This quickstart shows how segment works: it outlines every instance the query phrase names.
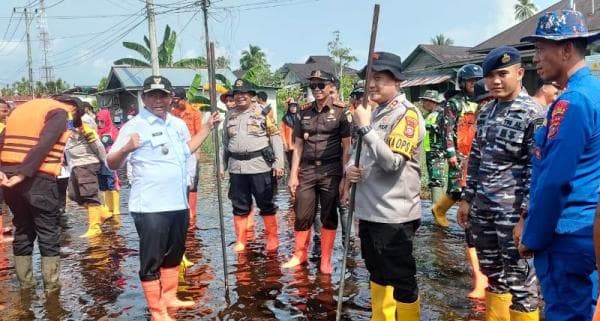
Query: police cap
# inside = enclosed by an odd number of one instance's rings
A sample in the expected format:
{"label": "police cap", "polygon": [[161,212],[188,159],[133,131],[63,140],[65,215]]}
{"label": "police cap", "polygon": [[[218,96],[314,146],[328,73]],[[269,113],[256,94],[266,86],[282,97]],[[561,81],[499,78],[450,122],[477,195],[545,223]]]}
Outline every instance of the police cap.
{"label": "police cap", "polygon": [[[404,78],[401,73],[402,70],[401,65],[401,58],[397,55],[387,52],[374,52],[372,58],[372,70],[376,72],[379,71],[387,71],[391,72],[395,79],[399,80],[403,80]],[[358,72],[358,75],[361,79],[365,79],[366,75],[366,71],[367,65]]]}
{"label": "police cap", "polygon": [[156,90],[162,91],[169,94],[172,92],[172,88],[171,83],[167,78],[160,76],[151,76],[147,78],[146,78],[143,84],[143,92],[146,93]]}
{"label": "police cap", "polygon": [[506,46],[501,46],[489,52],[485,58],[482,64],[483,72],[484,77],[488,75],[491,71],[502,68],[521,63],[521,57],[520,52],[516,49],[512,47]]}
{"label": "police cap", "polygon": [[241,79],[237,79],[234,83],[232,90],[231,89],[232,94],[241,93],[248,93],[254,96],[256,95],[256,91],[251,83],[245,80]]}

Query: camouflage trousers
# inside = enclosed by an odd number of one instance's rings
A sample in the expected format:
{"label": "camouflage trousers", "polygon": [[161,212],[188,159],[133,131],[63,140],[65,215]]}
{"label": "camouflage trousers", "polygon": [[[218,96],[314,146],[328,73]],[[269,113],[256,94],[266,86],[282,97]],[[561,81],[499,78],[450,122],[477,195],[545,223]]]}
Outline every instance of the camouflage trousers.
{"label": "camouflage trousers", "polygon": [[519,214],[516,210],[512,212],[479,210],[473,207],[470,216],[470,222],[481,270],[488,278],[488,291],[499,294],[511,292],[512,296],[512,304],[510,308],[517,311],[526,312],[535,311],[539,306],[539,296],[537,288],[537,278],[533,267],[528,264],[527,260],[521,258],[513,241],[512,232],[519,219]]}
{"label": "camouflage trousers", "polygon": [[428,187],[443,187],[444,173],[446,160],[443,153],[435,152],[426,152],[426,161],[427,171],[429,179]]}
{"label": "camouflage trousers", "polygon": [[446,192],[450,198],[456,201],[460,199],[462,191],[462,186],[461,182],[463,174],[462,168],[461,164],[464,162],[466,157],[461,155],[462,154],[457,153],[457,167],[448,166],[448,180]]}

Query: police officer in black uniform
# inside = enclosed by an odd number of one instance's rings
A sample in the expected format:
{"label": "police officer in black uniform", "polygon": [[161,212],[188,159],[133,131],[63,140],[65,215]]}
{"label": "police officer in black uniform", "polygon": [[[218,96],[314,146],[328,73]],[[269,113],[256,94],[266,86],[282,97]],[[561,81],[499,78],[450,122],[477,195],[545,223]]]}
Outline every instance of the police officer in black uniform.
{"label": "police officer in black uniform", "polygon": [[350,159],[349,151],[351,144],[351,137],[350,126],[352,119],[344,105],[331,97],[330,92],[336,80],[332,75],[320,70],[314,70],[309,78],[311,90],[315,100],[310,106],[299,113],[299,122],[294,129],[295,144],[291,170],[288,184],[292,197],[296,198],[295,241],[294,256],[282,266],[286,268],[293,267],[306,262],[308,245],[310,238],[310,230],[315,218],[318,198],[321,209],[321,257],[320,272],[326,274],[331,274],[331,256],[338,222],[337,207],[343,185],[343,165]]}

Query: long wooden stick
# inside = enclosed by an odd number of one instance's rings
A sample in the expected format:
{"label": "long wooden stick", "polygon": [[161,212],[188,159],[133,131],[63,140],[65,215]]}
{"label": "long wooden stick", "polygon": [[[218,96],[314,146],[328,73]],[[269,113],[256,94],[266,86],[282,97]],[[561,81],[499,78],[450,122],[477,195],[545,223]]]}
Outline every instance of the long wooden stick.
{"label": "long wooden stick", "polygon": [[[340,321],[341,320],[344,291],[347,257],[352,227],[353,217],[355,205],[356,188],[356,184],[352,184],[351,189],[350,203],[346,220],[347,232],[344,244],[340,282],[338,293],[336,316],[336,321]],[[374,50],[377,32],[379,14],[380,8],[379,4],[375,4],[373,12],[372,24],[366,73],[364,88],[364,94],[361,108],[366,108],[368,101],[368,86],[371,74],[371,70]],[[357,142],[355,158],[355,166],[359,168],[361,149],[362,151],[362,138],[360,135]]]}
{"label": "long wooden stick", "polygon": [[[220,174],[218,168],[220,165],[220,154],[219,135],[218,126],[213,133],[213,140],[215,156],[215,161],[217,169],[216,171],[217,191],[219,214],[219,218],[221,238],[221,243],[223,259],[223,264],[224,282],[226,293],[227,294],[229,289],[228,284],[228,268],[226,248],[225,233],[224,217]],[[208,69],[210,89],[209,87],[209,93],[211,108],[211,113],[217,112],[216,84],[215,72],[215,66],[214,43],[210,42],[209,49],[209,64]]]}

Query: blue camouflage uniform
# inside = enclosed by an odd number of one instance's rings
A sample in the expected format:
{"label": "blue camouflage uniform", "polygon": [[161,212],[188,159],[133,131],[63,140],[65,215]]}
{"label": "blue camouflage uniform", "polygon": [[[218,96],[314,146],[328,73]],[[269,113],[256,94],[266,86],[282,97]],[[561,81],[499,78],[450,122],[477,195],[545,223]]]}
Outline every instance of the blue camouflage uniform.
{"label": "blue camouflage uniform", "polygon": [[[596,187],[600,185],[600,81],[593,76],[586,66],[571,75],[564,91],[551,106],[547,114],[544,126],[535,135],[535,147],[532,159],[533,168],[531,181],[529,210],[521,241],[523,245],[534,252],[534,263],[540,282],[545,303],[545,320],[591,320],[595,301],[592,292],[595,279],[589,277],[596,270],[593,243],[593,223],[598,197]],[[598,34],[588,33],[580,12],[564,10],[548,13],[540,18],[536,34],[521,40],[534,42],[540,39],[557,41],[573,38],[587,38],[590,43]]]}
{"label": "blue camouflage uniform", "polygon": [[[470,221],[482,272],[487,276],[489,285],[487,291],[498,295],[512,294],[511,310],[522,312],[532,312],[538,309],[539,301],[535,273],[525,259],[521,258],[513,241],[512,232],[527,204],[530,167],[529,161],[533,134],[536,124],[542,124],[543,110],[523,89],[513,101],[493,101],[483,107],[477,119],[477,133],[473,142],[468,164],[467,185],[461,198],[471,204]],[[520,54],[516,49],[509,47],[501,47],[490,52],[483,64],[484,76],[493,70],[520,63]]]}

